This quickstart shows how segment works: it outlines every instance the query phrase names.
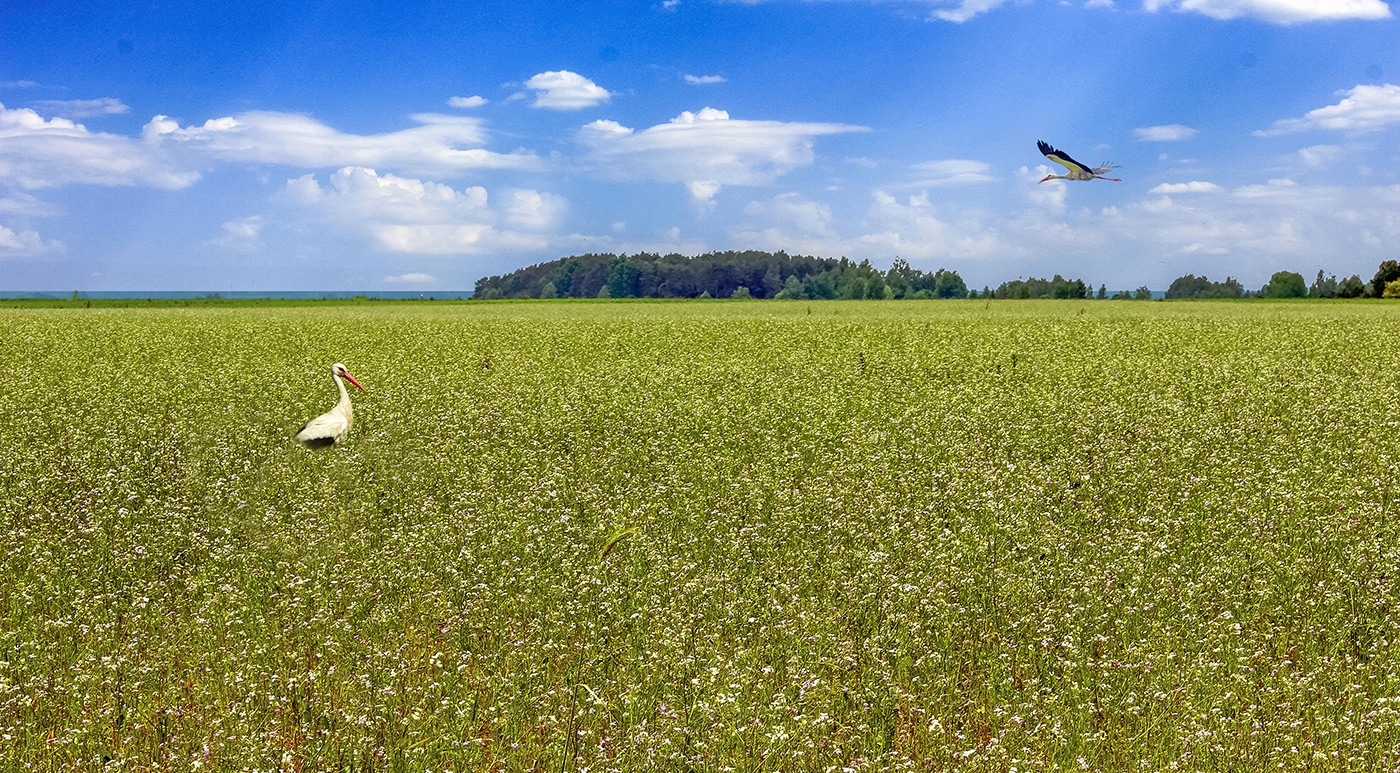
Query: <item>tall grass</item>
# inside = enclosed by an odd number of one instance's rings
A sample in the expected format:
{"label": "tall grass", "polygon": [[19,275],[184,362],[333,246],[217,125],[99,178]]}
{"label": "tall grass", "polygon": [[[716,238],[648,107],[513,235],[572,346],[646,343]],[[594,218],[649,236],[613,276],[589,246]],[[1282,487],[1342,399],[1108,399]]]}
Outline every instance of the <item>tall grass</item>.
{"label": "tall grass", "polygon": [[[1393,352],[1400,319],[1388,304],[852,303],[744,304],[532,304],[249,309],[56,309],[0,312],[0,767],[17,770],[1379,770],[1400,768],[1396,398]],[[347,445],[316,454],[292,446],[290,433],[335,402],[328,366],[340,360],[364,383]]]}

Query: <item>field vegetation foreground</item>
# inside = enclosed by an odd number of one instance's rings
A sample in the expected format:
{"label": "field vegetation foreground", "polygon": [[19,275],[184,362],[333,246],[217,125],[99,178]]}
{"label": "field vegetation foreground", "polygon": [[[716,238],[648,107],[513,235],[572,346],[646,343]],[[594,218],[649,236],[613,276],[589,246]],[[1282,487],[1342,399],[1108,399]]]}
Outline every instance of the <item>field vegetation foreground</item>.
{"label": "field vegetation foreground", "polygon": [[[1371,303],[948,302],[546,303],[259,308],[0,310],[0,770],[211,771],[1394,770],[1400,767],[1400,528],[1395,517],[1400,440],[1395,359],[1400,307]],[[336,399],[328,368],[339,360],[363,384],[348,445],[316,454],[292,446],[290,434]]]}

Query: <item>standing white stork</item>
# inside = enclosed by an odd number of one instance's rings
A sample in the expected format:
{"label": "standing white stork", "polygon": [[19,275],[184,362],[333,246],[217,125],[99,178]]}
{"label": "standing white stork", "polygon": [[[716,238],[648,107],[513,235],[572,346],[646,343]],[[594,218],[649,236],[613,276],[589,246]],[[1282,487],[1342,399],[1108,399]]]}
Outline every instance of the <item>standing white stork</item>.
{"label": "standing white stork", "polygon": [[1038,141],[1037,146],[1040,152],[1049,159],[1067,168],[1069,174],[1057,175],[1049,175],[1038,182],[1042,183],[1052,179],[1081,180],[1102,179],[1116,181],[1123,181],[1118,178],[1106,178],[1103,174],[1120,167],[1106,163],[1103,167],[1091,168],[1074,160],[1066,154],[1052,147],[1043,141]]}
{"label": "standing white stork", "polygon": [[350,375],[344,364],[337,363],[332,366],[333,377],[339,392],[339,400],[335,407],[304,425],[296,434],[293,439],[307,448],[315,449],[332,445],[343,440],[353,423],[353,409],[349,394],[342,380],[347,380],[363,391],[367,391]]}

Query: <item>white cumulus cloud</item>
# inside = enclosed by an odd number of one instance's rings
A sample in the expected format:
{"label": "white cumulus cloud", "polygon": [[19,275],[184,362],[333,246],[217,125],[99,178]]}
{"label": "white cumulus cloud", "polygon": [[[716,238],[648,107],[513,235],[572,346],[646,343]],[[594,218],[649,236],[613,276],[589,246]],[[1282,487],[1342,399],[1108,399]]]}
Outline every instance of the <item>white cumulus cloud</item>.
{"label": "white cumulus cloud", "polygon": [[587,78],[571,71],[562,70],[544,72],[533,76],[525,82],[525,87],[536,92],[534,107],[556,110],[576,110],[593,106],[610,101],[611,93]]}
{"label": "white cumulus cloud", "polygon": [[30,108],[8,109],[0,103],[0,179],[24,189],[51,188],[74,184],[118,186],[146,186],[167,189],[185,188],[197,181],[201,175],[187,163],[177,163],[159,142],[91,131],[81,124],[62,117],[46,119]]}
{"label": "white cumulus cloud", "polygon": [[1270,129],[1254,131],[1255,136],[1270,136],[1319,129],[1331,130],[1374,131],[1400,122],[1400,86],[1389,84],[1376,86],[1363,84],[1337,94],[1345,96],[1339,103],[1311,110],[1303,117],[1276,121]]}
{"label": "white cumulus cloud", "polygon": [[480,254],[542,250],[548,243],[548,230],[555,226],[568,202],[553,194],[513,188],[504,197],[505,203],[499,210],[492,207],[487,191],[478,185],[459,190],[445,184],[379,173],[369,168],[345,167],[332,174],[324,187],[311,173],[287,181],[286,196],[336,229],[364,235],[376,248],[390,252],[431,255]]}
{"label": "white cumulus cloud", "polygon": [[1139,128],[1134,130],[1140,141],[1166,142],[1187,140],[1194,137],[1199,133],[1196,129],[1179,124],[1171,124]]}
{"label": "white cumulus cloud", "polygon": [[513,189],[506,193],[503,208],[506,222],[518,229],[532,231],[544,231],[554,228],[567,210],[567,199],[552,193],[526,189]]}
{"label": "white cumulus cloud", "polygon": [[867,232],[856,241],[865,248],[917,260],[960,258],[986,258],[998,250],[999,239],[995,232],[974,221],[955,223],[939,215],[938,209],[924,193],[901,199],[885,191],[872,192],[872,201],[866,217]]}
{"label": "white cumulus cloud", "polygon": [[804,237],[835,238],[834,218],[830,206],[824,203],[805,199],[795,191],[778,195],[766,202],[752,201],[744,209],[746,215],[758,218],[767,224],[782,226],[787,232]]}
{"label": "white cumulus cloud", "polygon": [[836,222],[830,207],[826,203],[810,200],[795,192],[786,192],[766,201],[751,201],[743,210],[749,222],[731,228],[728,234],[732,243],[746,249],[785,250],[801,254],[837,255],[851,253],[850,246],[842,241],[836,231]]}
{"label": "white cumulus cloud", "polygon": [[1392,16],[1389,6],[1382,0],[1145,0],[1144,9],[1150,11],[1164,9],[1179,12],[1197,13],[1221,20],[1249,17],[1276,24],[1287,25],[1321,21],[1386,19]]}
{"label": "white cumulus cloud", "polygon": [[581,129],[577,139],[587,149],[582,162],[602,177],[617,179],[645,179],[688,184],[695,198],[706,198],[721,185],[764,185],[796,168],[810,164],[814,160],[813,145],[816,136],[869,131],[866,127],[835,123],[809,123],[732,119],[726,111],[707,107],[695,113],[686,110],[668,122],[638,131],[609,120],[594,121]]}
{"label": "white cumulus cloud", "polygon": [[723,186],[719,183],[711,180],[695,180],[687,183],[687,187],[694,201],[708,208],[713,208],[714,198]]}
{"label": "white cumulus cloud", "polygon": [[63,249],[61,243],[54,241],[46,241],[34,230],[16,231],[0,224],[0,260],[8,258],[31,257]]}

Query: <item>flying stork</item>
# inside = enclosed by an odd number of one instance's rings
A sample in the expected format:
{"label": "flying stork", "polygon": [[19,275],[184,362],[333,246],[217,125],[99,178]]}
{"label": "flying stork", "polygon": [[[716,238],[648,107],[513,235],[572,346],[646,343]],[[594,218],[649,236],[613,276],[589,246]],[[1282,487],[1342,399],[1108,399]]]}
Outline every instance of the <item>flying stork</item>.
{"label": "flying stork", "polygon": [[1040,152],[1049,159],[1067,168],[1069,174],[1057,175],[1049,175],[1038,182],[1042,183],[1052,179],[1081,180],[1102,179],[1116,181],[1122,181],[1118,178],[1108,178],[1101,175],[1120,167],[1107,163],[1103,167],[1093,168],[1088,167],[1076,161],[1066,154],[1052,147],[1043,141],[1038,141],[1037,146]]}
{"label": "flying stork", "polygon": [[309,422],[296,433],[294,440],[307,448],[314,449],[326,447],[342,441],[351,427],[353,420],[353,411],[350,397],[342,379],[347,380],[363,391],[367,391],[349,374],[345,364],[337,363],[332,366],[333,377],[339,392],[339,400],[334,408]]}

